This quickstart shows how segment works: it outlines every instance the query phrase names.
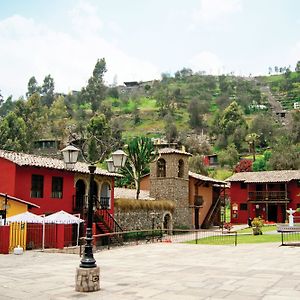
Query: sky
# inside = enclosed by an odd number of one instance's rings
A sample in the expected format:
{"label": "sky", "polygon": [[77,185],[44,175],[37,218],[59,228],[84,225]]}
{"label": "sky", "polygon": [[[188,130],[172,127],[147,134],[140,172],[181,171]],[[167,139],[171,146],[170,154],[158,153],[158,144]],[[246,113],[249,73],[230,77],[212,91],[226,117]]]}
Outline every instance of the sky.
{"label": "sky", "polygon": [[232,73],[246,76],[267,74],[271,66],[290,66],[293,70],[300,57],[300,1],[294,0],[132,0],[0,0],[0,92],[6,98],[11,94],[15,100],[26,93],[29,79],[34,75],[40,85],[49,73],[54,79],[56,92],[68,93],[73,90],[80,90],[87,82],[98,59],[105,57],[108,72],[104,75],[106,84],[121,84],[125,81],[143,81],[161,78],[162,73],[173,74],[184,67],[190,68],[195,72],[202,71],[215,75]]}

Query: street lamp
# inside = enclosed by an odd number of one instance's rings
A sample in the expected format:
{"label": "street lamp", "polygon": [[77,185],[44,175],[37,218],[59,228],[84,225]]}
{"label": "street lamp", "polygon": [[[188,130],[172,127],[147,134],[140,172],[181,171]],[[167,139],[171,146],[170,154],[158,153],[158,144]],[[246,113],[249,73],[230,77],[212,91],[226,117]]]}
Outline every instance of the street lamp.
{"label": "street lamp", "polygon": [[[84,156],[82,151],[82,156],[89,164],[88,168],[89,170],[89,186],[88,205],[87,224],[84,251],[79,267],[77,270],[76,283],[76,290],[81,292],[85,292],[96,291],[100,289],[99,280],[99,273],[100,271],[96,264],[96,261],[93,256],[93,247],[92,243],[93,239],[92,231],[93,217],[93,196],[94,174],[96,169],[96,165],[98,161],[88,161]],[[67,169],[73,169],[77,161],[80,150],[73,146],[69,145],[61,151],[63,154],[64,161]],[[126,154],[122,150],[118,150],[112,154],[118,154],[116,155],[112,155],[113,166],[118,169],[124,166],[126,161]]]}
{"label": "street lamp", "polygon": [[106,160],[107,164],[108,171],[111,172],[118,172],[120,168],[125,166],[127,155],[123,150],[115,150],[117,151],[113,152],[111,158],[110,158]]}

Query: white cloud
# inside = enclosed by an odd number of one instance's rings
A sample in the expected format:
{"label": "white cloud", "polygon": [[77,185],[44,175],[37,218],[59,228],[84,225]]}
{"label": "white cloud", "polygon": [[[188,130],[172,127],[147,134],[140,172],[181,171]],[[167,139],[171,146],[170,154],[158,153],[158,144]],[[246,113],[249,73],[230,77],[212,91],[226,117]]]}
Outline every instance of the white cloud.
{"label": "white cloud", "polygon": [[202,22],[206,23],[217,22],[221,19],[225,17],[234,13],[241,12],[242,8],[241,0],[201,0],[200,3],[200,8],[194,12],[193,17],[194,22]]}
{"label": "white cloud", "polygon": [[159,78],[160,73],[156,67],[150,63],[130,56],[115,45],[102,38],[99,33],[103,28],[104,24],[97,16],[94,9],[85,2],[79,2],[79,6],[72,9],[69,15],[71,23],[75,25],[73,33],[58,31],[21,16],[15,15],[0,21],[0,89],[5,97],[12,93],[15,98],[26,93],[29,78],[34,75],[41,85],[45,75],[51,74],[55,81],[56,91],[65,92],[83,87],[92,73],[95,64],[98,58],[105,57],[108,71],[105,78],[108,82],[113,82],[113,77],[117,74],[118,82],[133,80],[145,80]]}
{"label": "white cloud", "polygon": [[189,62],[191,67],[195,72],[200,71],[204,71],[209,74],[212,74],[217,75],[222,73],[223,71],[223,66],[222,62],[219,58],[218,56],[211,52],[207,51],[203,51],[191,58]]}

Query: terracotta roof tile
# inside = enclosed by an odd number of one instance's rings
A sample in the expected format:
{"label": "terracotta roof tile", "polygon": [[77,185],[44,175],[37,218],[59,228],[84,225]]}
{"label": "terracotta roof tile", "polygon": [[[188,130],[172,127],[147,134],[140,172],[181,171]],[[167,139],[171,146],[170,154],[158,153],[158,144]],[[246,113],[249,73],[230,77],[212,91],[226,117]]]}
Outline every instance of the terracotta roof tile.
{"label": "terracotta roof tile", "polygon": [[187,152],[171,148],[162,148],[164,149],[160,149],[159,152],[158,150],[159,154],[182,154],[190,156],[191,156],[193,155]]}
{"label": "terracotta roof tile", "polygon": [[[10,161],[20,166],[25,166],[40,167],[52,169],[62,170],[66,170],[74,172],[83,173],[89,173],[88,164],[80,162],[76,162],[74,169],[70,170],[66,169],[65,165],[63,160],[29,154],[13,152],[12,151],[0,150],[0,157]],[[121,177],[121,174],[111,173],[103,169],[97,168],[95,174],[106,176]]]}
{"label": "terracotta roof tile", "polygon": [[227,179],[226,180],[226,181],[231,182],[241,181],[247,183],[262,183],[283,182],[288,182],[292,180],[300,180],[300,170],[276,170],[278,171],[274,171],[252,172],[245,172],[237,173]]}
{"label": "terracotta roof tile", "polygon": [[199,174],[189,171],[189,176],[194,177],[192,178],[198,179],[204,181],[210,182],[218,184],[224,184],[228,185],[227,184],[225,181],[214,179],[210,177]]}
{"label": "terracotta roof tile", "polygon": [[[136,191],[135,189],[119,188],[115,187],[114,190],[114,195],[115,199],[123,198],[124,199],[135,199],[136,197]],[[139,200],[155,200],[155,199],[150,197],[149,195],[149,191],[143,190],[140,191]]]}

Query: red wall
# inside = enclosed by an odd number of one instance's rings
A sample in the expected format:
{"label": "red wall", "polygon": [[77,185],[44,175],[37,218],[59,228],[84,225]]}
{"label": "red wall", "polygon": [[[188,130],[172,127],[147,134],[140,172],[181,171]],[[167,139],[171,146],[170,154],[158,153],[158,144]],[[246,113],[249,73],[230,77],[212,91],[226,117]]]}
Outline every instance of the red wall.
{"label": "red wall", "polygon": [[246,189],[241,189],[240,186],[240,182],[232,182],[231,185],[230,189],[231,203],[231,208],[235,203],[239,205],[238,206],[237,216],[235,219],[234,214],[234,213],[231,209],[231,222],[234,223],[247,223],[248,215],[248,211],[246,210],[241,211],[240,208],[240,204],[243,203],[247,203],[248,193],[247,187]]}
{"label": "red wall", "polygon": [[[240,211],[240,203],[247,203],[248,191],[255,191],[255,184],[249,184],[247,189],[240,189],[240,182],[231,182],[230,194],[231,202],[231,208],[232,208],[233,204],[238,204],[237,218],[234,218],[234,213],[232,209],[231,209],[231,223],[247,223],[248,217],[248,210]],[[292,201],[286,207],[289,208],[296,209],[298,203],[300,206],[300,186],[297,185],[297,181],[293,180],[287,184],[288,194],[288,198]],[[258,213],[261,217],[265,219],[267,218],[266,213],[266,205],[262,203],[259,206]],[[250,216],[253,220],[256,214],[255,204],[250,204],[249,209]],[[277,211],[278,220],[283,220],[284,218],[279,204]],[[300,213],[296,213],[295,215],[300,217]]]}
{"label": "red wall", "polygon": [[15,177],[16,169],[15,164],[5,159],[1,158],[0,159],[0,192],[5,193],[12,196],[16,196],[15,193]]}
{"label": "red wall", "polygon": [[[32,167],[24,167],[16,166],[16,181],[19,184],[16,186],[14,195],[24,200],[26,200],[36,204],[40,206],[40,208],[32,208],[30,211],[37,214],[50,213],[56,212],[62,210],[63,210],[72,214],[73,200],[72,196],[75,194],[74,181],[74,173],[62,170],[58,170],[42,168]],[[38,175],[44,175],[44,187],[43,198],[30,198],[31,184],[31,179],[33,174]],[[52,186],[52,176],[63,177],[63,198],[60,199],[56,198],[51,198]]]}

